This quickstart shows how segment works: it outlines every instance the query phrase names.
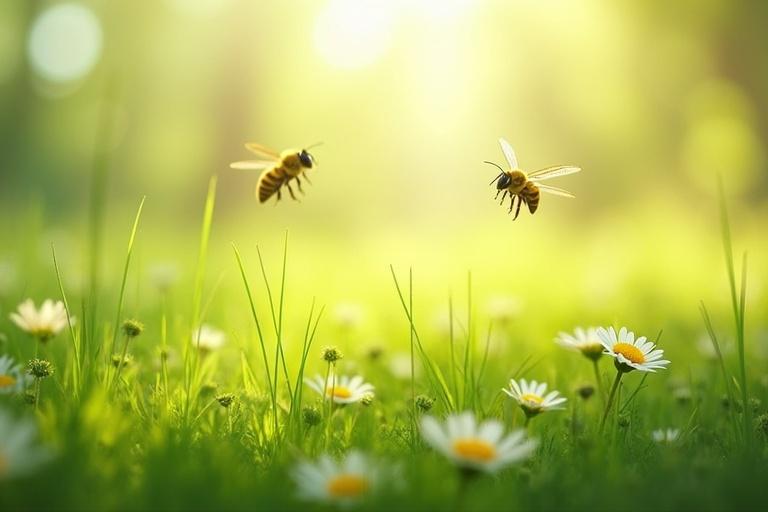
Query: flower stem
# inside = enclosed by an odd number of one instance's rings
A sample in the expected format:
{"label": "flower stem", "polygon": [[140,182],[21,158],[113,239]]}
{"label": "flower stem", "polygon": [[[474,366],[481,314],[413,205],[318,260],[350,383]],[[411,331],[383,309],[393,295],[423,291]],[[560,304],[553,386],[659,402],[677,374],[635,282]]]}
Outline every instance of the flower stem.
{"label": "flower stem", "polygon": [[125,362],[125,358],[127,354],[127,350],[129,342],[129,337],[125,335],[125,339],[122,352],[121,357],[118,363],[115,375],[110,385],[110,389],[114,387],[117,383],[119,379],[120,374]]}
{"label": "flower stem", "polygon": [[593,367],[595,376],[596,386],[597,391],[600,396],[602,401],[605,402],[605,397],[603,389],[602,382],[599,371],[598,361],[593,359]]}
{"label": "flower stem", "polygon": [[[327,418],[325,442],[326,450],[329,445],[330,440],[334,398],[335,394],[335,372],[330,371],[332,366],[336,366],[331,362],[329,362],[324,385],[324,393],[328,399],[329,403]],[[328,381],[330,377],[332,380],[331,394],[328,397]]]}
{"label": "flower stem", "polygon": [[600,425],[600,432],[602,432],[609,413],[612,405],[620,382],[623,375],[623,371],[617,370],[617,374],[612,386],[610,392],[606,406]]}

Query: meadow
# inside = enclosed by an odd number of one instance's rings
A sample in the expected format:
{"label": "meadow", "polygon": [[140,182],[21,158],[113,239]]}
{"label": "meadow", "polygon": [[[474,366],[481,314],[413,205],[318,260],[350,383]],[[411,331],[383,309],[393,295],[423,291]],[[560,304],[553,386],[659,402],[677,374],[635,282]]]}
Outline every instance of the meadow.
{"label": "meadow", "polygon": [[[768,72],[759,51],[739,51],[760,44],[760,14],[719,0],[693,12],[640,2],[504,2],[246,1],[70,2],[37,5],[15,0],[0,8],[0,58],[0,89],[2,162],[0,168],[0,510],[759,510],[768,499],[768,261],[766,250],[766,100],[760,87]],[[527,171],[558,163],[579,165],[582,172],[548,182],[575,192],[575,199],[542,194],[540,210],[515,217],[497,203],[491,162],[505,163],[497,138],[509,138]],[[299,150],[320,141],[299,202],[283,196],[260,205],[253,192],[260,174],[229,167],[247,158],[246,141]]]}

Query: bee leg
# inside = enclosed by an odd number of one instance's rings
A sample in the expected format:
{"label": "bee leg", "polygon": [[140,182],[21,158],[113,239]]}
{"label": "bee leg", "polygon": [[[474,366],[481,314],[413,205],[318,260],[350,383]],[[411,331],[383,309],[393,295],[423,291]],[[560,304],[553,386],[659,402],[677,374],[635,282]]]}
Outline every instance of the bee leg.
{"label": "bee leg", "polygon": [[298,189],[301,194],[304,194],[304,192],[302,188],[302,184],[299,176],[298,174],[295,178],[295,179],[297,183]]}
{"label": "bee leg", "polygon": [[279,187],[276,192],[277,194],[277,201],[275,202],[279,202],[281,199],[281,191]]}
{"label": "bee leg", "polygon": [[510,207],[508,211],[508,213],[511,213],[513,211],[516,195],[512,194],[511,193],[511,198]]}
{"label": "bee leg", "polygon": [[[503,191],[501,190],[497,190],[497,194],[495,195],[494,200],[498,198],[499,194]],[[503,198],[502,201],[503,203]]]}
{"label": "bee leg", "polygon": [[312,183],[308,177],[306,173],[303,173],[303,175],[306,181],[311,185]]}
{"label": "bee leg", "polygon": [[522,197],[519,197],[517,206],[514,218],[512,219],[515,220],[516,220],[519,215],[521,207],[521,205],[524,201]]}
{"label": "bee leg", "polygon": [[289,181],[286,181],[285,184],[287,188],[292,199],[298,201],[298,198],[296,197],[294,192],[291,186]]}
{"label": "bee leg", "polygon": [[[508,193],[508,191],[506,190],[504,190],[500,204],[504,204],[503,203]],[[497,196],[498,198],[498,194],[497,192]]]}

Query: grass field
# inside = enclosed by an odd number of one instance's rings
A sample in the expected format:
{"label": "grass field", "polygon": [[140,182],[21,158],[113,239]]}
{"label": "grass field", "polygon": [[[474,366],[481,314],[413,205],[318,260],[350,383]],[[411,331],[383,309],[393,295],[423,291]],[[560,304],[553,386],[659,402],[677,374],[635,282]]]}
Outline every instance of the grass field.
{"label": "grass field", "polygon": [[[586,1],[169,0],[120,2],[11,0],[0,4],[0,393],[0,510],[762,510],[768,499],[768,269],[767,215],[768,63],[764,57],[766,6],[720,0],[687,3]],[[514,219],[494,198],[496,169],[483,162],[504,163],[498,137],[510,139],[526,172],[564,163],[584,170],[549,182],[575,193],[575,199],[542,194],[539,210]],[[249,157],[248,140],[281,149],[308,147],[315,159],[301,201],[258,202],[253,193],[260,174],[229,167]]]}

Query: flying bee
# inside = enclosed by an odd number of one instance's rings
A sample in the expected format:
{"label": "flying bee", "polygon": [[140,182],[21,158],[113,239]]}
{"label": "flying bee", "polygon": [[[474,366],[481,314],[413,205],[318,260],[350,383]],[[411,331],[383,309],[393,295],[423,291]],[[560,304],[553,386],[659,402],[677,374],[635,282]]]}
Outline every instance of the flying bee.
{"label": "flying bee", "polygon": [[[579,172],[581,168],[573,166],[557,166],[541,169],[527,174],[519,168],[515,154],[510,144],[504,139],[500,137],[499,142],[510,169],[506,171],[497,164],[489,161],[483,162],[493,165],[499,169],[500,173],[490,184],[496,183],[497,192],[495,198],[502,194],[500,203],[502,205],[508,193],[512,197],[508,214],[515,210],[514,220],[518,217],[522,203],[526,204],[531,214],[535,213],[538,207],[540,199],[540,191],[564,197],[576,197],[568,191],[555,187],[542,184],[540,182],[549,179]],[[515,209],[515,199],[518,203]]]}
{"label": "flying bee", "polygon": [[291,181],[295,180],[299,191],[303,194],[301,176],[311,183],[306,175],[306,171],[316,166],[316,162],[313,156],[305,149],[300,150],[289,149],[279,153],[264,146],[254,143],[248,143],[244,146],[262,159],[258,160],[235,162],[229,166],[234,169],[253,170],[263,170],[256,187],[256,194],[262,204],[276,193],[278,202],[281,198],[281,187],[286,186],[292,199],[298,200],[291,186]]}

